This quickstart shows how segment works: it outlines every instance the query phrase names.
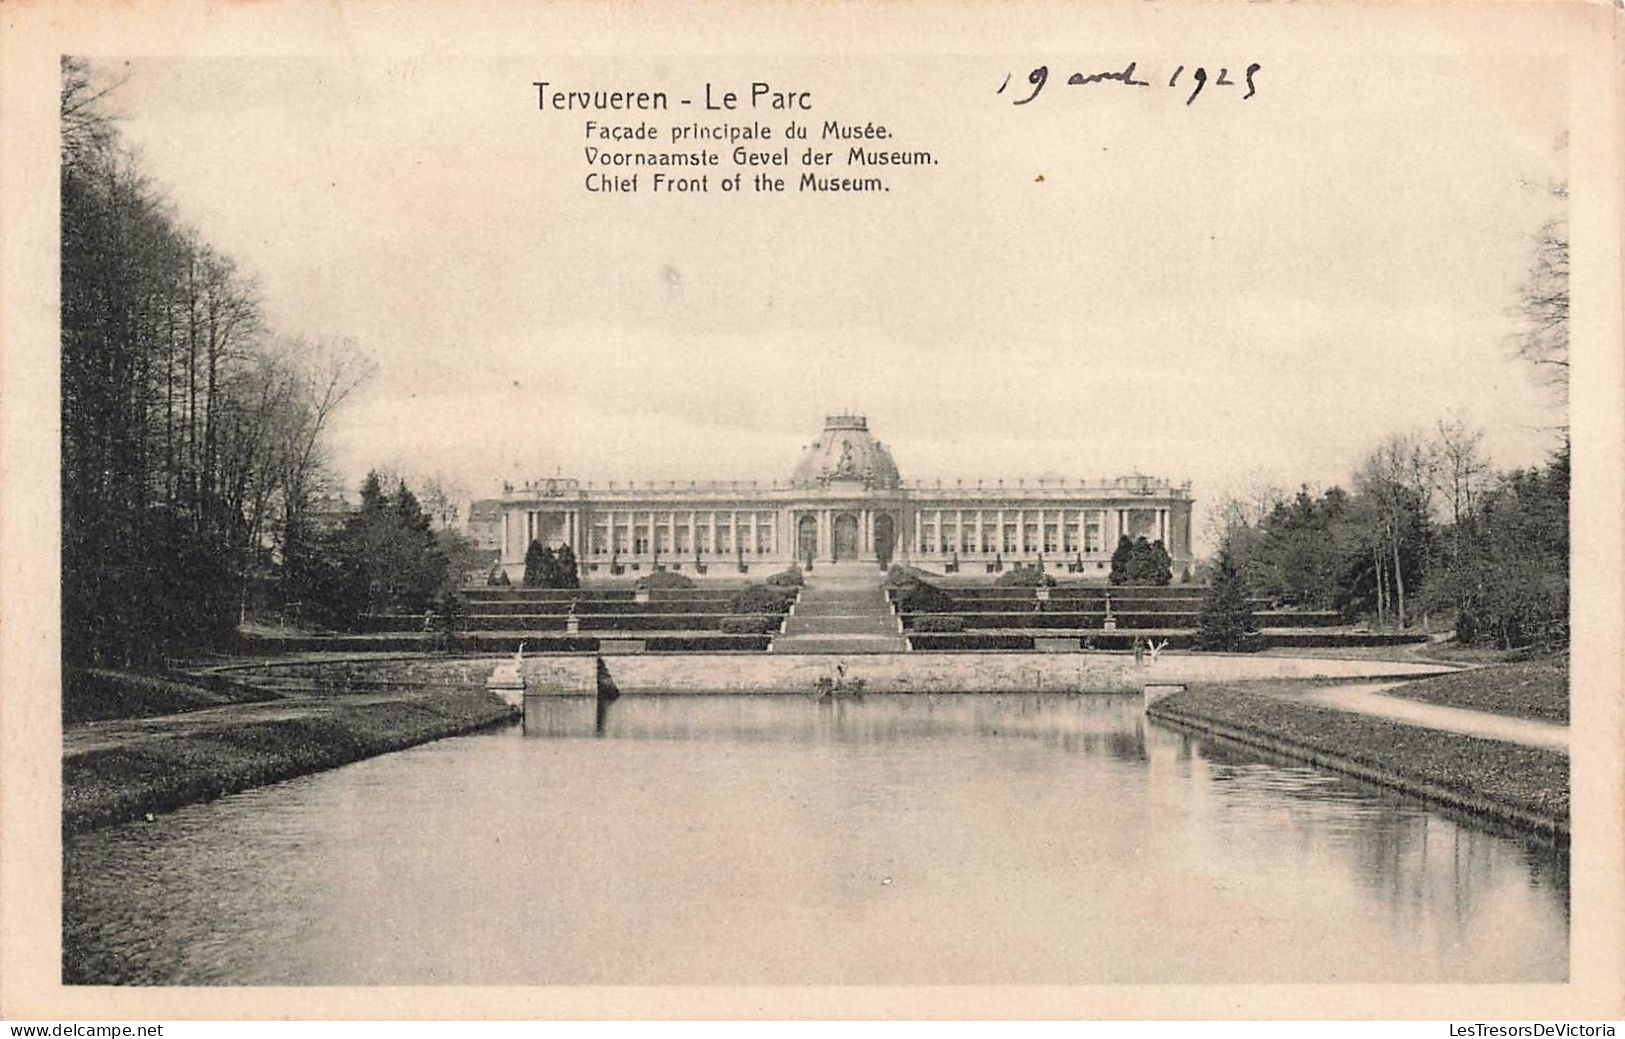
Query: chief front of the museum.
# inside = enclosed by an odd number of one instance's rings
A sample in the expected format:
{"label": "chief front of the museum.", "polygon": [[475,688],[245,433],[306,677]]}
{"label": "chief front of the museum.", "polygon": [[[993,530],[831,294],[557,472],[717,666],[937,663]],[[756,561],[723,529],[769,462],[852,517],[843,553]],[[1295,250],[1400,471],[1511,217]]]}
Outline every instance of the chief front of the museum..
{"label": "chief front of the museum.", "polygon": [[1018,565],[1042,565],[1050,573],[1104,579],[1120,536],[1164,542],[1177,576],[1191,565],[1191,486],[1136,475],[1092,482],[1051,479],[903,482],[889,448],[873,437],[863,416],[834,415],[804,452],[787,481],[585,483],[575,479],[542,480],[503,490],[500,545],[503,565],[517,576],[533,539],[551,547],[571,544],[587,580],[648,573],[659,567],[706,577],[766,574],[790,564],[864,562],[882,566],[897,562],[945,572],[985,575]]}

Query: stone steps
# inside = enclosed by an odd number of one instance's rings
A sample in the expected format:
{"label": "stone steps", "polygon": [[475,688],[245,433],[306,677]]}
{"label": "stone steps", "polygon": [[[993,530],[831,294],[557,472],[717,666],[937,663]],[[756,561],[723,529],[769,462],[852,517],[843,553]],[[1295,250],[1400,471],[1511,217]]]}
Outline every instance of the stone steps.
{"label": "stone steps", "polygon": [[907,641],[899,637],[888,637],[876,635],[844,635],[832,636],[802,635],[793,637],[781,636],[774,640],[773,649],[775,653],[830,654],[866,654],[907,652]]}
{"label": "stone steps", "polygon": [[[873,616],[860,615],[805,617],[796,614],[786,620],[785,635],[872,634],[882,633]],[[885,629],[888,634],[899,634],[894,622]]]}
{"label": "stone steps", "polygon": [[780,653],[890,653],[907,651],[907,643],[900,633],[898,622],[881,588],[883,574],[874,566],[854,564],[822,567],[810,575],[791,616],[786,620],[785,633],[774,640],[773,651]]}
{"label": "stone steps", "polygon": [[[794,615],[807,617],[857,615],[869,615],[873,612],[875,604],[868,596],[830,600],[799,601],[795,604]],[[880,606],[889,613],[889,607],[883,601]]]}

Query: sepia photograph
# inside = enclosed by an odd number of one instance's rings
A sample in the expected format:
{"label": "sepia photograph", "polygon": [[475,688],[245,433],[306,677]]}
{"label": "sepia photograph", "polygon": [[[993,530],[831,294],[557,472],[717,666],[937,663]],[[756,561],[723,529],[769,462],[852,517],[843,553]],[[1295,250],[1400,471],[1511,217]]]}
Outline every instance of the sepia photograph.
{"label": "sepia photograph", "polygon": [[[7,193],[8,274],[27,269],[28,338],[7,335],[7,397],[34,419],[7,427],[8,578],[7,746],[28,748],[28,877],[61,898],[11,916],[6,972],[36,1017],[154,1005],[172,1017],[413,1016],[909,1017],[1442,1016],[1620,1016],[1619,344],[1618,11],[1588,4],[1302,8],[1079,5],[921,30],[922,7],[781,8],[735,13],[757,27],[825,26],[821,45],[711,37],[666,11],[623,38],[631,10],[584,4],[449,16],[289,4],[233,9],[189,43],[166,37],[187,11],[36,17],[4,54],[30,88],[6,131],[46,194]],[[630,1002],[567,1001],[610,985]]]}

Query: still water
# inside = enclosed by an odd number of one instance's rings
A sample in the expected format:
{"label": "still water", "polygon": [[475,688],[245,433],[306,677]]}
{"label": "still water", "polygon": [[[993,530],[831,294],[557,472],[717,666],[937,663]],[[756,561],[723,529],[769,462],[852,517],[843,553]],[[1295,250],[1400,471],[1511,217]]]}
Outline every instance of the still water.
{"label": "still water", "polygon": [[559,703],[520,729],[451,739],[68,840],[65,844],[65,979],[71,982],[205,984],[836,984],[1325,981],[1558,981],[1567,978],[1567,853],[1456,821],[1415,802],[1309,768],[1290,766],[1146,722],[1137,697],[1042,695],[914,696],[820,703],[797,697],[626,697],[602,708]]}

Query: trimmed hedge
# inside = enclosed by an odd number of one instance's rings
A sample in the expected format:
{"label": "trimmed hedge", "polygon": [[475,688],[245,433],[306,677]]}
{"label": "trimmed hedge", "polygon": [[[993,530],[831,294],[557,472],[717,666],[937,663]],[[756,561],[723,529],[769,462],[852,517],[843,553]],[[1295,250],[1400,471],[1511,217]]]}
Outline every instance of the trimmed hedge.
{"label": "trimmed hedge", "polygon": [[794,589],[771,588],[764,585],[751,585],[737,593],[728,600],[727,608],[730,614],[782,614],[788,609],[789,603],[796,595]]}
{"label": "trimmed hedge", "polygon": [[571,601],[590,602],[619,601],[631,601],[635,593],[630,589],[550,589],[528,588],[486,588],[466,588],[461,593],[467,602],[562,602],[567,604]]}
{"label": "trimmed hedge", "polygon": [[691,589],[695,587],[695,583],[693,579],[683,574],[669,570],[658,570],[636,580],[635,588],[642,590],[669,589]]}
{"label": "trimmed hedge", "polygon": [[[954,613],[954,599],[935,585],[921,579],[911,571],[902,570],[896,583],[892,585],[891,597],[901,613]],[[888,582],[892,581],[889,574]],[[893,567],[894,571],[901,569]]]}
{"label": "trimmed hedge", "polygon": [[1033,649],[1034,641],[1032,636],[979,634],[920,634],[909,633],[908,640],[913,650],[924,651],[978,651],[991,650],[1014,651],[1029,651]]}
{"label": "trimmed hedge", "polygon": [[1056,583],[1055,579],[1035,566],[1024,566],[1018,564],[1015,568],[1000,575],[994,584],[999,587],[1053,587]]}
{"label": "trimmed hedge", "polygon": [[647,652],[765,652],[769,647],[772,636],[759,634],[747,635],[718,635],[658,636],[645,640],[645,647]]}
{"label": "trimmed hedge", "polygon": [[965,619],[957,615],[921,615],[913,619],[912,630],[924,633],[957,633],[965,630]]}
{"label": "trimmed hedge", "polygon": [[579,617],[581,631],[611,631],[619,633],[649,631],[716,631],[727,614],[718,613],[702,614],[684,613],[680,614],[588,615]]}
{"label": "trimmed hedge", "polygon": [[743,614],[724,616],[720,624],[720,631],[725,634],[740,635],[777,633],[781,622],[778,617],[767,615]]}
{"label": "trimmed hedge", "polygon": [[788,569],[768,576],[765,580],[765,584],[772,587],[799,588],[804,585],[804,576],[799,566],[793,564]]}

